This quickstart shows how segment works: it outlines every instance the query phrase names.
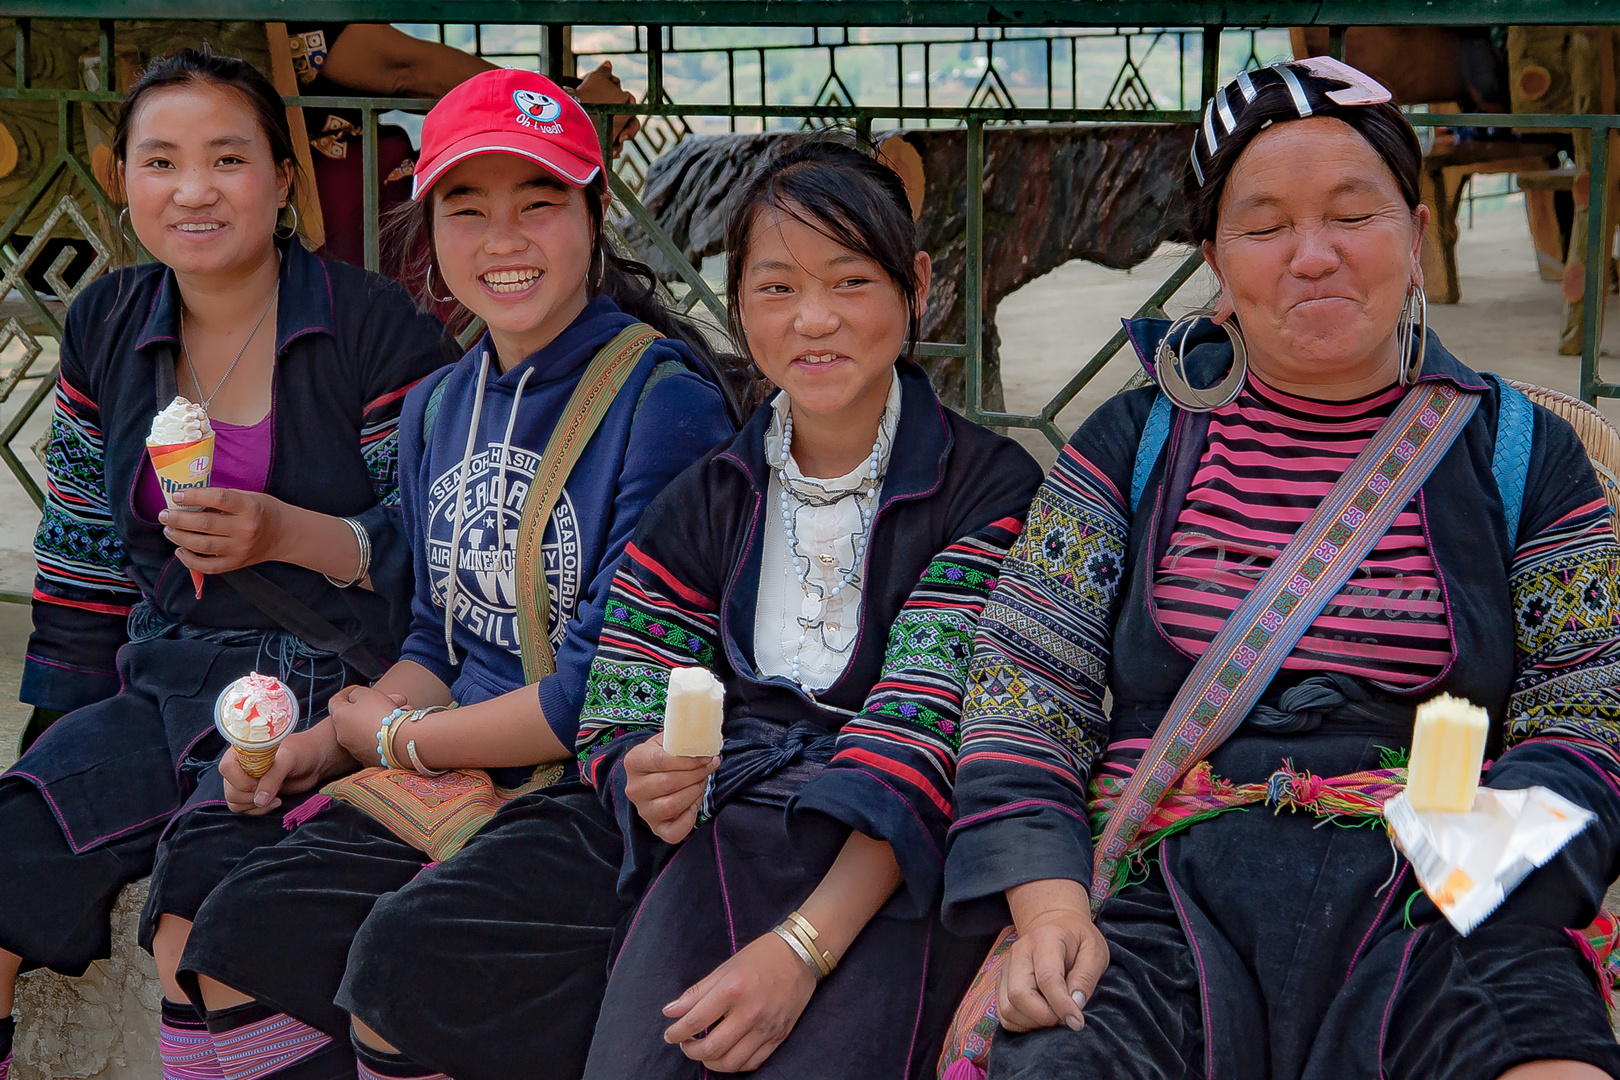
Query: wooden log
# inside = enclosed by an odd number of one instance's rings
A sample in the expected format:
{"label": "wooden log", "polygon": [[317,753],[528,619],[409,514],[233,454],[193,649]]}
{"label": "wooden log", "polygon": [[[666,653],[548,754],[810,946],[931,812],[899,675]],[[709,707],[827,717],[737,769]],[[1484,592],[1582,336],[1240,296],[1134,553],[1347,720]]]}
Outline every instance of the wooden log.
{"label": "wooden log", "polygon": [[[1166,240],[1186,238],[1178,195],[1193,132],[1189,128],[1136,124],[1060,124],[987,128],[985,139],[984,319],[983,326],[985,408],[1000,409],[1003,404],[995,314],[1000,301],[1021,286],[1077,257],[1122,270],[1140,264]],[[781,134],[691,136],[659,158],[649,172],[641,199],[693,265],[722,250],[727,200]],[[918,223],[919,237],[935,263],[933,293],[921,325],[924,340],[962,341],[966,328],[962,273],[966,244],[964,187],[965,131],[961,129],[914,129],[898,133],[920,158],[925,182]],[[954,357],[928,361],[937,390],[953,408],[964,405],[963,363]],[[656,254],[651,244],[627,218],[618,223],[639,252]],[[653,257],[654,270],[673,278],[673,268]]]}

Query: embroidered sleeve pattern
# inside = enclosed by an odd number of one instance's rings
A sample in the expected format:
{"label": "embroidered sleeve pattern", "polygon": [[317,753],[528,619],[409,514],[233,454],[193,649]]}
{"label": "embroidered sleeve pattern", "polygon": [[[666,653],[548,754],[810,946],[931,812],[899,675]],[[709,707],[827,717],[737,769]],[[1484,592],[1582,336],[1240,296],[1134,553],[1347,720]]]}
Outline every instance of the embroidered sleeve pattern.
{"label": "embroidered sleeve pattern", "polygon": [[366,405],[362,413],[361,448],[373,492],[379,506],[398,507],[400,503],[398,467],[398,428],[401,409],[410,385],[384,395]]}
{"label": "embroidered sleeve pattern", "polygon": [[1573,510],[1518,546],[1509,574],[1516,633],[1516,679],[1508,707],[1507,741],[1510,746],[1530,738],[1554,737],[1579,740],[1607,755],[1609,769],[1620,775],[1620,546],[1613,531],[1612,512],[1604,499],[1599,498]]}
{"label": "embroidered sleeve pattern", "polygon": [[63,377],[59,379],[47,455],[47,499],[35,540],[37,600],[122,617],[141,596],[127,572],[127,557],[113,523],[106,483],[103,441],[98,406]]}
{"label": "embroidered sleeve pattern", "polygon": [[854,768],[871,774],[885,787],[900,794],[918,818],[927,823],[941,852],[950,816],[956,757],[961,743],[960,716],[976,624],[1009,549],[1023,528],[1019,519],[1007,518],[993,523],[953,544],[934,558],[891,627],[881,678],[869,694],[862,713],[842,727],[828,772]]}
{"label": "embroidered sleeve pattern", "polygon": [[576,744],[583,778],[598,787],[598,770],[614,756],[609,747],[624,737],[661,729],[671,668],[701,666],[715,671],[719,651],[717,603],[680,583],[672,573],[632,543],[627,545],[625,560],[617,572],[606,608],[599,647],[587,682]]}
{"label": "embroidered sleeve pattern", "polygon": [[1072,795],[1072,807],[1083,807],[1086,781],[1107,740],[1107,724],[1102,709],[1111,646],[1114,606],[1123,572],[1129,525],[1123,498],[1109,478],[1071,446],[1063,451],[1030,508],[1024,532],[1007,557],[998,584],[979,622],[964,711],[960,768],[979,761],[998,772],[1035,770],[1046,777],[1057,776]]}

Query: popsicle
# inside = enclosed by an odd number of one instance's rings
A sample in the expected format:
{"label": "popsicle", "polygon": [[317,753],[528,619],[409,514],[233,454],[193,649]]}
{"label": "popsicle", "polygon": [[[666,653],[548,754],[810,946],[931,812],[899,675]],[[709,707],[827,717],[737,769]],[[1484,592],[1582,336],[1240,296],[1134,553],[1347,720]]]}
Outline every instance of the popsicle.
{"label": "popsicle", "polygon": [[667,752],[678,756],[711,757],[721,752],[724,687],[705,667],[686,667],[670,670],[664,722],[664,747]]}
{"label": "popsicle", "polygon": [[1418,706],[1408,768],[1407,798],[1414,810],[1460,813],[1473,810],[1489,725],[1487,711],[1463,699],[1443,694]]}

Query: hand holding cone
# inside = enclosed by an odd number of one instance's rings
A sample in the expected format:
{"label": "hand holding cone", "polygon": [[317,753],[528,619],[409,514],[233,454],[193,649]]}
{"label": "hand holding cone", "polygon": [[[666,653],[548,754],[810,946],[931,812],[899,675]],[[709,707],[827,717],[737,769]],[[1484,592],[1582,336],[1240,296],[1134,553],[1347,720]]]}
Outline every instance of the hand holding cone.
{"label": "hand holding cone", "polygon": [[234,681],[223,690],[216,701],[215,712],[216,727],[233,747],[239,764],[248,775],[256,779],[263,776],[271,767],[280,744],[297,726],[300,713],[298,701],[287,686],[276,678],[253,672]]}

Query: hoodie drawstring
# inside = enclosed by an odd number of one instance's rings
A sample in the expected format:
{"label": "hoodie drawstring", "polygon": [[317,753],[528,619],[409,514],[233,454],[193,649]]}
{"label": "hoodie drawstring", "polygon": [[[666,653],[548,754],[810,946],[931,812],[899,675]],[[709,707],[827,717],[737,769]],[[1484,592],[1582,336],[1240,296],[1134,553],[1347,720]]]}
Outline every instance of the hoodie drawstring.
{"label": "hoodie drawstring", "polygon": [[[524,387],[534,370],[532,366],[524,371],[515,390],[514,399],[509,415],[501,446],[497,505],[500,509],[503,520],[505,504],[508,491],[508,481],[506,468],[509,455],[512,437]],[[496,552],[498,566],[500,556],[504,550],[504,528],[497,527]]]}
{"label": "hoodie drawstring", "polygon": [[[465,519],[465,500],[471,461],[477,441],[491,352],[486,348],[481,362],[469,430],[460,467],[453,520],[449,573],[446,592],[444,632],[448,658],[451,665],[459,664],[453,643],[454,607],[459,575],[459,544]],[[535,370],[531,367],[524,371],[516,388],[500,449],[497,477],[498,498],[497,503],[496,548],[497,566],[504,547],[504,507],[507,491],[506,469],[514,429],[524,387]]]}
{"label": "hoodie drawstring", "polygon": [[460,469],[453,518],[449,572],[446,595],[444,630],[448,656],[451,666],[458,663],[453,643],[453,613],[459,573],[458,561],[460,536],[464,521],[464,502],[471,460],[478,433],[490,355],[486,346],[479,370],[472,415]]}

